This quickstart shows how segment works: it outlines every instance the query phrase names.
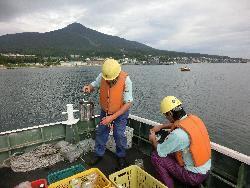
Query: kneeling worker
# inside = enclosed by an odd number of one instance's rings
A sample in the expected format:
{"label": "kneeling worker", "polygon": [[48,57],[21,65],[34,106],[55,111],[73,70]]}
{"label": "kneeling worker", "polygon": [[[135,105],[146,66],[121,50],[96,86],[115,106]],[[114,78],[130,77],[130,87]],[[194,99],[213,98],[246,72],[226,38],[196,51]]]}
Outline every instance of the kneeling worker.
{"label": "kneeling worker", "polygon": [[[160,109],[161,107],[161,113],[164,114],[171,124],[155,126],[150,132],[149,139],[155,149],[152,154],[151,159],[152,163],[155,168],[160,180],[169,188],[174,188],[174,183],[173,178],[187,185],[196,186],[201,184],[208,176],[211,165],[211,148],[209,136],[206,128],[202,120],[198,117],[191,114],[187,115],[182,106],[180,100],[173,96],[166,96],[161,102]],[[161,144],[157,142],[155,133],[165,128],[170,128],[171,132]]]}
{"label": "kneeling worker", "polygon": [[94,165],[100,161],[105,153],[106,145],[111,127],[113,127],[113,133],[116,144],[116,154],[118,158],[118,161],[120,168],[124,168],[126,165],[126,160],[125,160],[127,144],[127,139],[125,135],[126,126],[128,118],[129,112],[129,108],[131,107],[133,99],[132,96],[132,83],[127,73],[121,70],[121,66],[116,60],[112,59],[106,59],[102,66],[102,71],[96,79],[95,81],[90,84],[83,87],[83,91],[88,93],[92,92],[96,88],[100,88],[100,100],[101,112],[100,117],[101,121],[96,130],[95,149],[95,157],[90,161],[90,165]]}

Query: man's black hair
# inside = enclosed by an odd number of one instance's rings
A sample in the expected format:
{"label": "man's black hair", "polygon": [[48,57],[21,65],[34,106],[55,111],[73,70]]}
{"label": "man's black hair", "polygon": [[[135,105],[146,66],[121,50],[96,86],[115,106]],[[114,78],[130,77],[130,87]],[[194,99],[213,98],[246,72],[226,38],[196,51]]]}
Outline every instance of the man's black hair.
{"label": "man's black hair", "polygon": [[173,119],[176,121],[177,120],[179,120],[183,117],[187,115],[182,106],[180,105],[178,106],[172,110],[171,111],[173,115]]}

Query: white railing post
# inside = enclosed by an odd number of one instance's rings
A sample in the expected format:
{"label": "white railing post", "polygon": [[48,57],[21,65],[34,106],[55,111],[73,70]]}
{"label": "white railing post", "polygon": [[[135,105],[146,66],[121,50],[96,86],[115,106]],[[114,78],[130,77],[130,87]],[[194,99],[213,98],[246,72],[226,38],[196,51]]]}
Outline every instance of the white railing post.
{"label": "white railing post", "polygon": [[62,112],[62,114],[68,114],[68,120],[66,121],[61,122],[64,124],[71,125],[76,124],[79,120],[80,119],[76,119],[75,120],[74,115],[73,113],[78,111],[80,110],[73,110],[73,104],[69,104],[65,105],[67,106],[67,112]]}

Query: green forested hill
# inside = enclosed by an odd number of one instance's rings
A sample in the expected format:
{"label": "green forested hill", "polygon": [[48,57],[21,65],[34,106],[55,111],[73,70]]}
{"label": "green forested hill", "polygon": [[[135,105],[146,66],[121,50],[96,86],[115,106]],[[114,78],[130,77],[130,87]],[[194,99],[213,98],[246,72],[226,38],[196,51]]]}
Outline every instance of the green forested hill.
{"label": "green forested hill", "polygon": [[34,54],[43,55],[60,55],[77,54],[94,53],[92,52],[101,53],[132,53],[137,52],[148,53],[155,50],[155,49],[140,43],[123,39],[115,36],[107,35],[85,27],[82,25],[77,23],[73,23],[62,29],[44,33],[38,33],[30,32],[14,34],[9,34],[0,36],[0,52],[14,52]]}
{"label": "green forested hill", "polygon": [[97,55],[102,56],[122,56],[124,53],[128,56],[132,56],[137,57],[142,56],[146,54],[156,55],[179,56],[199,56],[202,54],[194,54],[161,50],[158,50],[138,42],[132,41],[127,40],[116,36],[107,35],[88,28],[78,23],[73,23],[64,28],[57,30],[45,33],[29,32],[13,34],[9,34],[0,36],[0,53],[7,53],[11,52],[13,53],[32,54],[44,56],[64,56],[72,54],[76,54],[89,56],[93,56]]}

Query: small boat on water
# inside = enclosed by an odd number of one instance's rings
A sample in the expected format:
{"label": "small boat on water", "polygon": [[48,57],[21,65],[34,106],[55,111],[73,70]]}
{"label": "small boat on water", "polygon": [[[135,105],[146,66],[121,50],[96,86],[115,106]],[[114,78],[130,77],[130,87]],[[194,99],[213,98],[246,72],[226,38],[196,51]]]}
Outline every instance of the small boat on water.
{"label": "small boat on water", "polygon": [[[6,161],[17,153],[22,153],[30,150],[45,143],[53,143],[64,140],[68,141],[72,140],[79,141],[89,138],[92,138],[95,134],[95,129],[99,122],[99,115],[92,116],[92,118],[88,120],[84,120],[74,119],[73,112],[77,111],[73,109],[73,105],[67,105],[67,109],[68,119],[67,121],[53,123],[9,131],[4,132],[0,132],[0,188],[8,188],[13,187],[21,182],[36,180],[41,179],[46,179],[51,172],[65,169],[76,163],[81,164],[87,169],[92,168],[87,166],[85,162],[87,156],[83,156],[72,164],[66,161],[62,161],[48,168],[35,169],[35,170],[28,172],[13,172],[10,168],[6,166]],[[211,142],[212,150],[212,168],[208,179],[203,183],[201,187],[206,188],[250,188],[250,157],[241,153],[215,143]],[[133,129],[132,146],[127,152],[127,157],[128,163],[133,164],[136,159],[143,159],[144,169],[145,171],[155,177],[155,173],[151,163],[150,156],[152,149],[148,136],[151,128],[159,123],[133,115],[129,115],[129,118],[127,126]],[[102,162],[93,167],[100,169],[107,177],[114,172],[112,169],[114,167],[116,159],[114,153],[107,151]],[[175,187],[180,188],[185,188],[186,186],[177,181],[175,183]],[[130,187],[134,188],[138,187]]]}
{"label": "small boat on water", "polygon": [[180,70],[183,71],[190,71],[191,69],[187,67],[181,67]]}

